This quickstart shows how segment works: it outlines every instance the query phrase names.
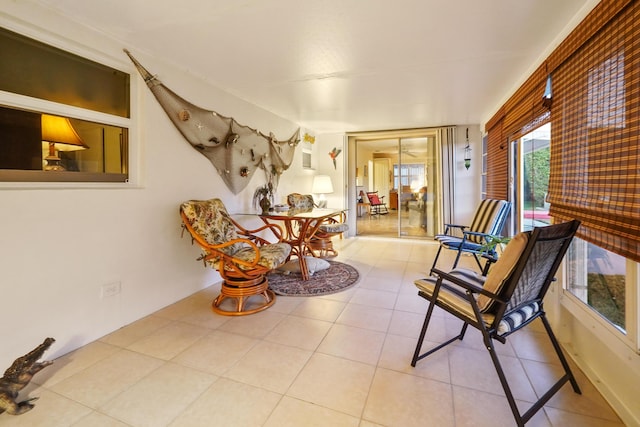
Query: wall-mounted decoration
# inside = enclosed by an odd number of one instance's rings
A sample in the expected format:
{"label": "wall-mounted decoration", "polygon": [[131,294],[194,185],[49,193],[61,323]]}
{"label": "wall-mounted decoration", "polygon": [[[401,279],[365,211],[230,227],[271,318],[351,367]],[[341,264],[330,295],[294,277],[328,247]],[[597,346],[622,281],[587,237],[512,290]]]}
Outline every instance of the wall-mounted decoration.
{"label": "wall-mounted decoration", "polygon": [[192,104],[165,87],[157,77],[152,75],[125,49],[124,52],[129,56],[151,91],[173,123],[189,143],[213,164],[230,190],[236,194],[246,187],[253,172],[258,168],[264,169],[268,180],[276,189],[281,174],[290,166],[294,156],[295,149],[299,142],[299,128],[288,140],[278,141],[271,132],[268,136],[250,127],[238,123],[232,118],[223,116],[213,111],[206,110]]}
{"label": "wall-mounted decoration", "polygon": [[307,133],[305,133],[303,137],[303,140],[311,144],[315,143],[315,136],[312,136]]}
{"label": "wall-mounted decoration", "polygon": [[334,147],[330,153],[329,151],[329,155],[333,161],[334,169],[337,169],[337,164],[336,160],[337,156],[341,153],[342,149],[338,149],[337,147]]}

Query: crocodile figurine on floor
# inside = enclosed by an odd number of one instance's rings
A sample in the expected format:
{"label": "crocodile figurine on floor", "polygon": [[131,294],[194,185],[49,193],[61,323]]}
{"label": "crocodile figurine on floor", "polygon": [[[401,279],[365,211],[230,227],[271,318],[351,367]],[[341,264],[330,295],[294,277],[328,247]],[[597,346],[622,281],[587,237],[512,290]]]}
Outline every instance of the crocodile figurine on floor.
{"label": "crocodile figurine on floor", "polygon": [[43,343],[27,354],[15,360],[11,366],[5,371],[4,375],[0,380],[0,413],[7,411],[8,414],[17,415],[22,414],[32,409],[34,406],[31,402],[37,399],[37,397],[20,402],[16,402],[20,390],[27,386],[33,376],[41,370],[54,362],[50,361],[37,362],[56,339],[50,338],[46,338]]}

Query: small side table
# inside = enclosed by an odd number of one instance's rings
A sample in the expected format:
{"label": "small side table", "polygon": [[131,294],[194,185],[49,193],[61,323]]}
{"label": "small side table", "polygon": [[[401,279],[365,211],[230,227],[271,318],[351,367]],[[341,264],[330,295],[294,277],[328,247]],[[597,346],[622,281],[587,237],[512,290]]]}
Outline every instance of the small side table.
{"label": "small side table", "polygon": [[363,213],[363,209],[366,210],[367,214],[371,213],[370,212],[370,203],[358,202],[357,205],[357,215],[358,217],[362,217]]}

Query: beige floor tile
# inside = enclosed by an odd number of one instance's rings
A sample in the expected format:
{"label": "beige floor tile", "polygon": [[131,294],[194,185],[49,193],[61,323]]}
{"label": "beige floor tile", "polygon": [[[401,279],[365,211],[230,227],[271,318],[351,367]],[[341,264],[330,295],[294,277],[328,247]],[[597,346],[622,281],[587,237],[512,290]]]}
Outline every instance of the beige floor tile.
{"label": "beige floor tile", "polygon": [[224,374],[226,378],[263,388],[283,394],[289,387],[307,362],[313,352],[279,344],[267,342],[261,342],[255,346],[231,368]]}
{"label": "beige floor tile", "polygon": [[292,397],[354,416],[359,418],[364,407],[375,368],[369,365],[332,356],[315,353],[300,373],[286,394]]}
{"label": "beige floor tile", "polygon": [[265,338],[265,340],[306,350],[315,350],[326,335],[333,323],[296,316],[289,316],[277,325]]}
{"label": "beige floor tile", "polygon": [[343,291],[319,296],[316,298],[323,299],[345,303],[350,302],[357,289],[361,286],[362,276],[361,274],[359,281],[353,286]]}
{"label": "beige floor tile", "polygon": [[[489,355],[486,349],[481,332],[475,328],[469,327],[465,335],[463,340],[457,342],[456,345],[462,347],[477,350],[485,353]],[[447,337],[453,337],[460,333],[461,328],[463,324],[460,320],[448,314],[445,318],[445,325]],[[493,342],[496,353],[502,356],[516,357],[510,338],[504,344],[494,340]]]}
{"label": "beige floor tile", "polygon": [[109,402],[100,409],[105,413],[134,427],[146,427],[165,426],[177,416],[209,387],[218,378],[183,366],[167,363],[151,373]]}
{"label": "beige floor tile", "polygon": [[391,292],[359,288],[356,291],[351,301],[353,303],[379,308],[388,309],[393,309],[395,305],[397,296],[396,292]]}
{"label": "beige floor tile", "polygon": [[350,258],[350,259],[343,261],[346,262],[352,266],[357,269],[361,277],[363,277],[369,274],[369,273],[373,267],[371,261],[354,259]]}
{"label": "beige floor tile", "polygon": [[385,337],[385,333],[343,325],[335,324],[328,333],[318,348],[318,352],[369,364],[376,365],[381,352]]}
{"label": "beige floor tile", "polygon": [[[572,369],[582,393],[581,395],[574,392],[570,384],[566,384],[560,389],[558,393],[547,402],[546,407],[550,407],[570,412],[616,422],[620,421],[618,417],[609,405],[597,390],[574,365]],[[542,394],[564,374],[561,365],[555,365],[526,360],[521,361],[538,395]]]}
{"label": "beige floor tile", "polygon": [[67,354],[53,361],[54,363],[33,377],[32,383],[44,385],[46,387],[50,387],[59,382],[75,374],[120,351],[120,348],[99,341],[95,341],[86,345],[75,351]]}
{"label": "beige floor tile", "polygon": [[359,427],[359,418],[342,413],[320,406],[285,396],[278,405],[263,427],[325,427],[329,426],[334,427]]}
{"label": "beige floor tile", "polygon": [[398,273],[393,273],[393,277],[376,275],[375,269],[366,276],[361,279],[361,288],[381,291],[392,292],[396,292],[399,290],[401,283],[398,279]]}
{"label": "beige floor tile", "polygon": [[97,408],[111,399],[163,364],[162,360],[127,350],[121,350],[111,356],[98,362],[86,369],[55,384],[50,388],[55,392],[93,408]]}
{"label": "beige floor tile", "polygon": [[417,339],[420,330],[424,320],[424,314],[393,310],[392,315],[387,333],[395,335],[400,335],[408,337],[413,337]]}
{"label": "beige floor tile", "polygon": [[[414,313],[394,310],[388,332],[389,334],[406,336],[414,339],[416,345],[424,321],[425,315],[420,313]],[[442,342],[448,339],[444,318],[438,316],[432,315],[429,326],[427,330],[426,339],[435,342]]]}
{"label": "beige floor tile", "polygon": [[91,409],[73,400],[42,388],[31,389],[28,394],[20,393],[18,401],[25,400],[29,398],[39,398],[32,403],[36,406],[31,410],[21,415],[11,415],[4,413],[0,414],[0,426],[5,427],[63,427],[70,426],[90,413]]}
{"label": "beige floor tile", "polygon": [[363,415],[363,419],[386,426],[419,427],[429,426],[448,427],[454,427],[454,415],[451,385],[420,377],[378,368],[373,380]]}
{"label": "beige floor tile", "polygon": [[307,298],[291,313],[294,315],[332,322],[336,320],[346,306],[346,303],[339,301],[331,300],[324,298],[311,297],[313,298]]}
{"label": "beige floor tile", "polygon": [[622,422],[609,420],[596,417],[592,417],[574,413],[569,411],[564,411],[553,408],[545,407],[544,410],[550,419],[552,424],[554,427],[569,426],[592,427],[623,427],[624,425]]}
{"label": "beige floor tile", "polygon": [[[495,368],[487,351],[480,351],[458,346],[450,345],[447,349],[449,357],[451,370],[451,384],[461,386],[494,394],[504,396],[504,392]],[[538,400],[521,363],[517,358],[506,356],[500,356],[500,362],[513,394],[516,399],[532,402]]]}
{"label": "beige floor tile", "polygon": [[120,421],[108,416],[98,412],[93,412],[72,425],[75,427],[130,427],[130,426]]}
{"label": "beige floor tile", "polygon": [[389,326],[393,312],[393,310],[350,304],[343,311],[336,321],[336,323],[350,326],[382,332],[386,332]]}
{"label": "beige floor tile", "polygon": [[[199,293],[183,299],[175,303],[156,312],[155,315],[173,320],[179,320],[183,317],[210,305],[210,300],[204,297],[202,293]],[[209,292],[214,292],[216,296],[219,292],[220,284],[216,284],[207,288]]]}
{"label": "beige floor tile", "polygon": [[[411,361],[416,343],[415,339],[394,335],[387,335],[378,365],[379,367],[448,383],[450,379],[449,361],[446,350],[443,349],[417,362],[416,367],[411,367]],[[426,345],[432,345],[435,343],[427,342]]]}
{"label": "beige floor tile", "polygon": [[[370,271],[366,277],[374,277],[379,278],[390,283],[390,284],[397,281],[398,277],[402,277],[407,264],[405,252],[387,251],[382,254],[382,259],[375,263],[374,267]],[[391,290],[394,288],[391,287],[386,290]],[[399,258],[403,258],[400,261]]]}
{"label": "beige floor tile", "polygon": [[[462,387],[453,386],[456,427],[510,427],[514,426],[516,422],[506,397],[496,395],[477,390],[470,389]],[[527,427],[552,427],[543,410],[542,409],[527,423]],[[530,403],[524,402],[519,405],[519,409],[522,414],[530,407]]]}
{"label": "beige floor tile", "polygon": [[210,334],[203,337],[181,353],[172,359],[173,362],[217,375],[222,375],[259,342],[258,340],[245,336],[219,331],[214,331]]}
{"label": "beige floor tile", "polygon": [[210,309],[206,310],[198,309],[181,317],[180,321],[186,323],[200,327],[212,329],[216,329],[230,320],[230,316],[225,316],[219,315],[215,313]]}
{"label": "beige floor tile", "polygon": [[419,296],[417,288],[416,289],[414,285],[414,292],[408,293],[402,293],[398,295],[394,309],[398,311],[403,311],[417,313],[422,314],[423,319],[427,311],[428,305],[428,301]]}
{"label": "beige floor tile", "polygon": [[279,313],[285,314],[289,314],[301,303],[304,298],[300,297],[293,297],[283,296],[277,295],[275,303],[269,309],[269,311],[273,311]]}
{"label": "beige floor tile", "polygon": [[188,408],[171,423],[169,427],[187,427],[238,426],[262,426],[282,397],[281,395],[264,389],[226,379],[220,378]]}
{"label": "beige floor tile", "polygon": [[102,413],[98,412],[93,412],[88,415],[73,425],[73,427],[130,427],[129,425],[122,422]]}
{"label": "beige floor tile", "polygon": [[286,315],[275,311],[267,310],[250,315],[242,316],[233,316],[228,319],[230,320],[218,328],[219,330],[231,333],[235,333],[255,338],[262,338],[268,334],[278,323],[284,319]]}
{"label": "beige floor tile", "polygon": [[210,329],[195,326],[187,323],[179,322],[174,322],[149,335],[145,338],[134,343],[127,348],[131,350],[165,360],[169,360],[184,350],[206,334],[210,332]]}
{"label": "beige floor tile", "polygon": [[[418,296],[413,280],[426,275],[438,246],[431,241],[382,238],[358,238],[333,241],[341,254],[334,259],[355,266],[361,275],[360,282],[344,292],[314,297],[277,297],[275,304],[266,311],[246,316],[224,316],[212,313],[211,302],[220,292],[219,282],[54,361],[54,365],[40,372],[20,394],[20,400],[39,395],[35,409],[21,416],[0,415],[0,426],[86,427],[165,426],[179,427],[220,426],[348,426],[369,427],[456,426],[511,426],[515,423],[480,333],[471,327],[464,338],[410,366],[428,302]],[[536,322],[508,338],[507,344],[494,343],[522,412],[560,375],[560,368],[540,322]],[[563,427],[569,425],[596,427],[621,427],[621,421],[593,386],[577,368],[573,369],[584,394],[577,396],[567,384],[527,423],[527,427]],[[457,334],[462,323],[441,309],[435,309],[422,351]],[[456,253],[444,250],[439,264],[449,269]],[[476,269],[473,257],[463,256],[460,265]],[[379,225],[381,220],[368,220]]]}
{"label": "beige floor tile", "polygon": [[542,323],[537,319],[530,327],[525,328],[510,336],[509,340],[518,358],[556,364],[561,364],[555,353],[553,346],[546,332],[534,332],[533,329],[534,324]]}
{"label": "beige floor tile", "polygon": [[126,347],[141,339],[146,337],[161,328],[171,323],[171,320],[160,316],[151,315],[137,321],[101,338],[99,341],[105,343],[121,347]]}

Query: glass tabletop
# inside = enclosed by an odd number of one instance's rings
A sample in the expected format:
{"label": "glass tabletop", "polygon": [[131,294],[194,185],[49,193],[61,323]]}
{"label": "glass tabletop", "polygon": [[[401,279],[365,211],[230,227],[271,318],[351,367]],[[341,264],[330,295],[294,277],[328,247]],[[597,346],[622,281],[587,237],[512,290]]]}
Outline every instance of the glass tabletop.
{"label": "glass tabletop", "polygon": [[292,208],[282,212],[272,211],[265,215],[259,214],[261,217],[277,219],[314,219],[337,215],[344,211],[344,209],[324,208],[302,209]]}

